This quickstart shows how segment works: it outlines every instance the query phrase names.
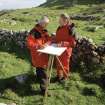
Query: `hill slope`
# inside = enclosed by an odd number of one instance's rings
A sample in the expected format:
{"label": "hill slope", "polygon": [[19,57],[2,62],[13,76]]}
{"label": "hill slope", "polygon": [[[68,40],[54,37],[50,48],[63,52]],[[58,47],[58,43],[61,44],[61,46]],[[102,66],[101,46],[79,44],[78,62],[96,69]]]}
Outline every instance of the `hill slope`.
{"label": "hill slope", "polygon": [[96,17],[96,19],[90,20],[85,20],[87,19],[82,20],[81,17],[79,20],[74,18],[74,20],[73,20],[75,23],[76,24],[78,33],[83,36],[84,35],[89,37],[93,39],[96,43],[100,43],[104,41],[105,37],[104,32],[104,28],[102,28],[94,32],[88,31],[87,27],[93,26],[91,27],[98,26],[105,26],[104,14],[105,12],[105,4],[101,4],[99,5],[95,5],[91,6],[87,5],[78,5],[71,8],[63,9],[52,9],[39,7],[37,8],[26,9],[10,11],[1,11],[0,14],[0,27],[2,28],[11,29],[16,31],[23,30],[29,30],[34,26],[35,22],[35,20],[40,18],[40,17],[44,15],[48,15],[50,19],[50,23],[48,27],[48,29],[50,33],[55,32],[58,26],[58,18],[59,14],[63,12],[67,12],[70,16],[77,15],[78,17],[79,13],[81,15],[87,16],[90,15]]}
{"label": "hill slope", "polygon": [[105,0],[46,0],[48,1],[40,6],[47,7],[52,7],[56,6],[58,8],[63,8],[70,7],[76,5],[83,5],[96,4],[104,3],[105,1]]}

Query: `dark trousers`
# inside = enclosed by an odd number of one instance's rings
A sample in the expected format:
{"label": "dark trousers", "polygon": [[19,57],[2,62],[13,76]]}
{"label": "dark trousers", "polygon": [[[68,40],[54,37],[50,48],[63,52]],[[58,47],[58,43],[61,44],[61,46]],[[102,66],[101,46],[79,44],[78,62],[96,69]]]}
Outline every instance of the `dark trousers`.
{"label": "dark trousers", "polygon": [[36,75],[38,80],[40,84],[40,86],[41,92],[45,92],[47,83],[47,77],[48,79],[46,72],[46,70],[42,68],[38,67],[36,69]]}

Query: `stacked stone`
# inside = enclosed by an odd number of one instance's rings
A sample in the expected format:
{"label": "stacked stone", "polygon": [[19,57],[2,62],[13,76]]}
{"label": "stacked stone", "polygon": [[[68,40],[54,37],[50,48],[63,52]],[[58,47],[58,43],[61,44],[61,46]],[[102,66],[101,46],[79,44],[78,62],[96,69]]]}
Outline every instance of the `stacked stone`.
{"label": "stacked stone", "polygon": [[[10,46],[13,38],[13,34],[11,34],[11,32],[7,30],[0,30],[0,48],[4,48],[9,49],[9,44]],[[8,47],[7,48],[7,46],[8,46]]]}
{"label": "stacked stone", "polygon": [[98,46],[97,49],[98,50],[96,50],[100,57],[100,61],[104,63],[105,63],[105,43],[103,44]]}
{"label": "stacked stone", "polygon": [[105,44],[103,44],[98,46],[91,40],[93,39],[86,38],[82,38],[78,40],[77,43],[76,47],[74,49],[72,59],[72,64],[75,66],[81,63],[84,63],[88,66],[103,63],[105,62]]}
{"label": "stacked stone", "polygon": [[26,38],[28,34],[28,31],[23,31],[19,32],[14,32],[13,35],[13,41],[18,47],[22,48],[26,48]]}
{"label": "stacked stone", "polygon": [[0,46],[4,48],[7,48],[7,46],[9,50],[9,47],[16,47],[17,46],[21,48],[26,48],[26,38],[28,34],[28,31],[15,32],[6,30],[0,30]]}
{"label": "stacked stone", "polygon": [[70,15],[71,19],[78,20],[84,20],[82,21],[87,20],[89,20],[87,21],[92,20],[100,20],[100,17],[99,16],[89,15],[83,14],[80,14],[71,16]]}

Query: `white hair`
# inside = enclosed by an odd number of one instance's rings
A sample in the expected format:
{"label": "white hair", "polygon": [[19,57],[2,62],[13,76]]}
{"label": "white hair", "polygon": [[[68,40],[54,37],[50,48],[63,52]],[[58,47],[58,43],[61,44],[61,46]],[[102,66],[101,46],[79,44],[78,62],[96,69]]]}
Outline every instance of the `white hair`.
{"label": "white hair", "polygon": [[38,22],[38,24],[49,23],[50,20],[49,19],[47,16],[45,16],[41,18]]}

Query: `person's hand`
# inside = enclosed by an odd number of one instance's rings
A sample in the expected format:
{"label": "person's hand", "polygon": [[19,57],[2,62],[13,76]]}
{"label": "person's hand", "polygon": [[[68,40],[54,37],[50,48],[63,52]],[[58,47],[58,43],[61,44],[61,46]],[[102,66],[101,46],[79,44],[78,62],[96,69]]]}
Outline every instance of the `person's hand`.
{"label": "person's hand", "polygon": [[45,44],[41,46],[40,45],[40,49],[42,49],[48,46],[47,42],[46,44]]}
{"label": "person's hand", "polygon": [[50,35],[55,37],[56,35],[56,33],[53,33]]}
{"label": "person's hand", "polygon": [[42,47],[41,45],[39,49],[44,49],[45,47],[43,44]]}
{"label": "person's hand", "polygon": [[58,47],[62,47],[62,44],[60,43],[57,44]]}

